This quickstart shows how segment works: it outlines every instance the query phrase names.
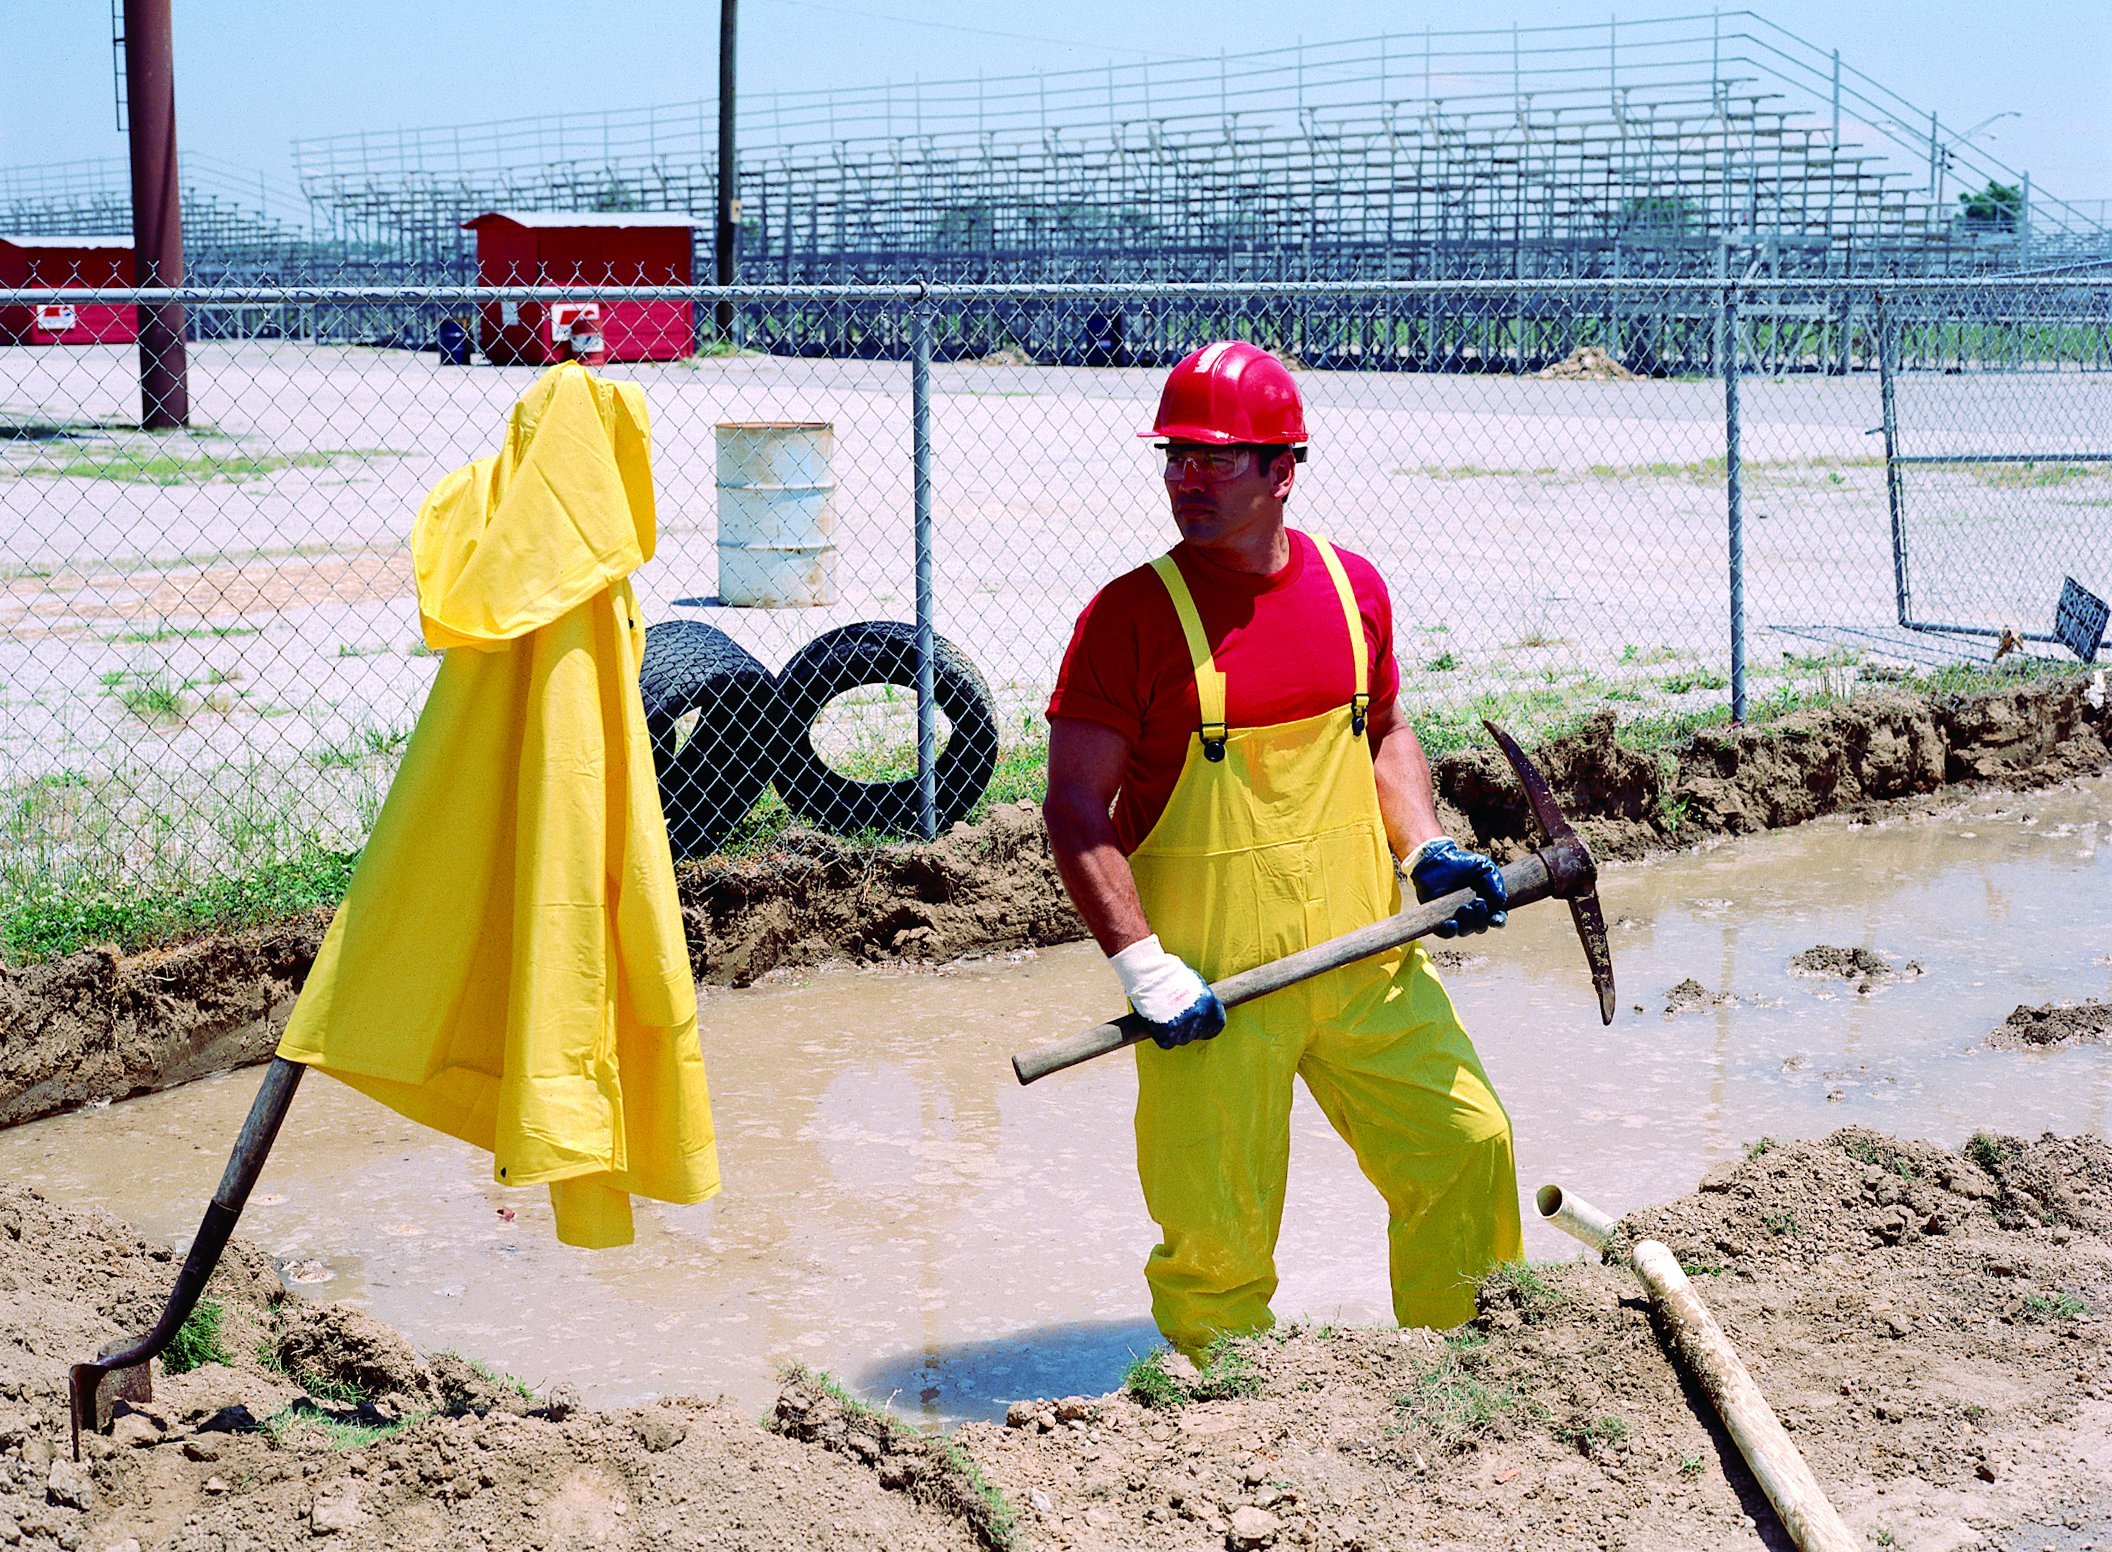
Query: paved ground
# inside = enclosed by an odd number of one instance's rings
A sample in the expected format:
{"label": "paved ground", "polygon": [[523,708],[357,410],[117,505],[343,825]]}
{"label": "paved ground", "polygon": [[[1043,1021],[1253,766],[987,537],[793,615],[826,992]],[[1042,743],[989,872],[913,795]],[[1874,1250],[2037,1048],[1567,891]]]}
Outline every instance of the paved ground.
{"label": "paved ground", "polygon": [[[528,369],[439,368],[430,354],[258,342],[193,347],[193,399],[204,434],[148,439],[121,429],[137,407],[129,347],[0,352],[0,785],[129,771],[126,802],[167,810],[219,772],[232,792],[274,791],[260,824],[355,832],[386,779],[390,741],[411,724],[434,664],[419,649],[405,538],[419,498],[440,474],[490,448]],[[1316,444],[1294,500],[1294,518],[1372,556],[1394,584],[1401,656],[1419,705],[1456,704],[1487,688],[1687,705],[1713,701],[1729,654],[1722,389],[1715,381],[1603,383],[1490,377],[1305,373]],[[908,368],[886,363],[752,358],[610,370],[644,383],[654,415],[661,555],[637,580],[651,618],[701,611],[775,667],[822,628],[851,620],[912,614]],[[1157,372],[967,365],[938,367],[933,423],[940,624],[997,685],[1014,728],[1037,711],[1076,612],[1099,582],[1161,550],[1172,536],[1146,441]],[[1894,620],[1894,578],[1874,379],[1797,379],[1743,385],[1748,610],[1756,668],[1824,646],[1772,626],[1880,628]],[[2063,572],[2112,589],[2111,465],[2050,475],[1980,470],[1917,472],[1907,490],[1918,611],[2044,627]],[[724,418],[831,420],[837,428],[835,601],[818,609],[732,610],[681,604],[717,593],[713,425]],[[1900,414],[1913,451],[2112,451],[2112,378],[2051,374],[1906,379]],[[247,773],[258,762],[287,773],[267,783]]]}

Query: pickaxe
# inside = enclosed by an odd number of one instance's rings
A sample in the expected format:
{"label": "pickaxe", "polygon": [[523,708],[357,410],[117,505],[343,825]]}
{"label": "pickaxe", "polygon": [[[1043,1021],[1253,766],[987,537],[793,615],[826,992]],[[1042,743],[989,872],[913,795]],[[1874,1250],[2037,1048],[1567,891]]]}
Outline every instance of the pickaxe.
{"label": "pickaxe", "polygon": [[[1611,1024],[1615,1009],[1615,989],[1608,938],[1596,891],[1596,864],[1589,850],[1562,815],[1545,780],[1515,741],[1493,722],[1483,722],[1518,775],[1543,845],[1502,869],[1510,909],[1555,896],[1567,900],[1599,998],[1602,1023]],[[1227,976],[1211,987],[1228,1009],[1309,978],[1430,935],[1474,895],[1467,889],[1401,910],[1396,915],[1276,960]],[[1113,1021],[1012,1057],[1015,1073],[1022,1085],[1149,1037],[1147,1022],[1132,1012]]]}

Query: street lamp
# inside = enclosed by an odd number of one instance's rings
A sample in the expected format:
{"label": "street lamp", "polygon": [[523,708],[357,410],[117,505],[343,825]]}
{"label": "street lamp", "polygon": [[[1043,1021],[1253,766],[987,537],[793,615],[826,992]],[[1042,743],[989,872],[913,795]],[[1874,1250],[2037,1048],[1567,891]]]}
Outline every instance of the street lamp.
{"label": "street lamp", "polygon": [[1973,136],[1989,126],[2005,118],[2023,116],[2019,110],[2003,110],[1987,117],[1969,129],[1959,133],[1957,137],[1961,143],[1970,142]]}

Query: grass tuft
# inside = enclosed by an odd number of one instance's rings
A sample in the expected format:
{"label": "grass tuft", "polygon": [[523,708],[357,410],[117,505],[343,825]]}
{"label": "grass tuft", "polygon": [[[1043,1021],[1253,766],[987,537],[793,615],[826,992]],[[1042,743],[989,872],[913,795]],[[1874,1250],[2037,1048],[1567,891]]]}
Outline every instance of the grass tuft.
{"label": "grass tuft", "polygon": [[1986,1174],[1997,1176],[2004,1166],[2020,1155],[2022,1148],[2017,1140],[1983,1130],[1974,1132],[1963,1150],[1966,1157]]}
{"label": "grass tuft", "polygon": [[430,1414],[422,1412],[411,1413],[397,1419],[382,1419],[363,1415],[343,1416],[326,1411],[304,1398],[265,1420],[261,1426],[276,1440],[282,1441],[295,1434],[309,1432],[319,1435],[331,1451],[349,1451],[361,1449],[400,1433]]}
{"label": "grass tuft", "polygon": [[1133,1359],[1125,1371],[1122,1388],[1133,1399],[1141,1405],[1154,1410],[1174,1410],[1188,1399],[1187,1390],[1164,1369],[1164,1361],[1170,1350],[1162,1348]]}
{"label": "grass tuft", "polygon": [[1511,1412],[1531,1409],[1523,1396],[1513,1390],[1487,1385],[1469,1373],[1456,1352],[1449,1352],[1417,1371],[1410,1390],[1395,1400],[1403,1421],[1445,1449],[1456,1452],[1472,1448]]}
{"label": "grass tuft", "polygon": [[1125,1372],[1122,1388],[1141,1405],[1158,1410],[1171,1410],[1187,1403],[1246,1398],[1263,1394],[1266,1382],[1255,1362],[1251,1338],[1223,1337],[1211,1344],[1195,1380],[1185,1383],[1167,1372],[1165,1364],[1172,1351],[1163,1347],[1134,1359]]}
{"label": "grass tuft", "polygon": [[2027,1294],[2023,1299],[2020,1313],[2027,1322],[2038,1323],[2079,1319],[2089,1313],[2089,1307],[2083,1298],[2069,1290],[2052,1294],[2038,1293]]}
{"label": "grass tuft", "polygon": [[232,1362],[232,1355],[223,1343],[221,1332],[225,1309],[218,1300],[203,1297],[182,1324],[161,1355],[161,1361],[165,1372],[172,1375],[185,1373],[210,1363],[228,1364]]}
{"label": "grass tuft", "polygon": [[1485,1277],[1478,1292],[1478,1302],[1486,1309],[1514,1308],[1528,1325],[1552,1315],[1567,1302],[1567,1296],[1552,1285],[1539,1267],[1521,1260],[1501,1264]]}
{"label": "grass tuft", "polygon": [[1630,1428],[1624,1420],[1615,1415],[1601,1415],[1595,1417],[1574,1419],[1556,1430],[1556,1436],[1588,1458],[1596,1459],[1617,1449],[1630,1435]]}
{"label": "grass tuft", "polygon": [[1190,1397],[1198,1402],[1253,1397],[1262,1394],[1266,1383],[1255,1365],[1252,1348],[1246,1339],[1226,1337],[1213,1342],[1208,1350],[1198,1378],[1190,1388]]}

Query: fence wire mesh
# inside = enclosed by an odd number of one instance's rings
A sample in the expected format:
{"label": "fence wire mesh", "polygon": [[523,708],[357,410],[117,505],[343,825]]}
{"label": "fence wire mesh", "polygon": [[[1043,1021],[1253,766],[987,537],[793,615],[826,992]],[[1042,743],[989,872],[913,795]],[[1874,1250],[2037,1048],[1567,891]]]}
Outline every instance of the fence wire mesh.
{"label": "fence wire mesh", "polygon": [[[1801,284],[1726,281],[820,288],[473,288],[86,289],[0,290],[0,906],[123,914],[138,899],[221,900],[358,849],[379,807],[436,668],[421,635],[408,537],[420,500],[443,474],[496,448],[510,407],[551,360],[606,351],[600,373],[642,385],[652,416],[659,553],[634,580],[651,627],[644,690],[677,852],[765,855],[797,826],[853,836],[914,833],[1041,790],[1045,703],[1074,620],[1098,587],[1175,540],[1149,427],[1165,367],[1212,338],[1245,337],[1278,352],[1297,372],[1314,441],[1290,500],[1291,520],[1371,559],[1391,584],[1406,712],[1433,748],[1469,741],[1484,714],[1542,732],[1610,707],[1628,724],[1680,728],[1726,717],[1734,692],[1730,565],[1742,559],[1747,707],[1754,716],[1993,650],[1981,632],[2019,631],[2027,663],[2076,665],[2077,649],[2047,641],[2063,580],[2112,594],[2112,278]],[[141,431],[139,313],[180,303],[188,346],[189,427]],[[919,471],[924,474],[934,737],[919,788]],[[1743,531],[1733,533],[1726,467],[1737,468]]]}

